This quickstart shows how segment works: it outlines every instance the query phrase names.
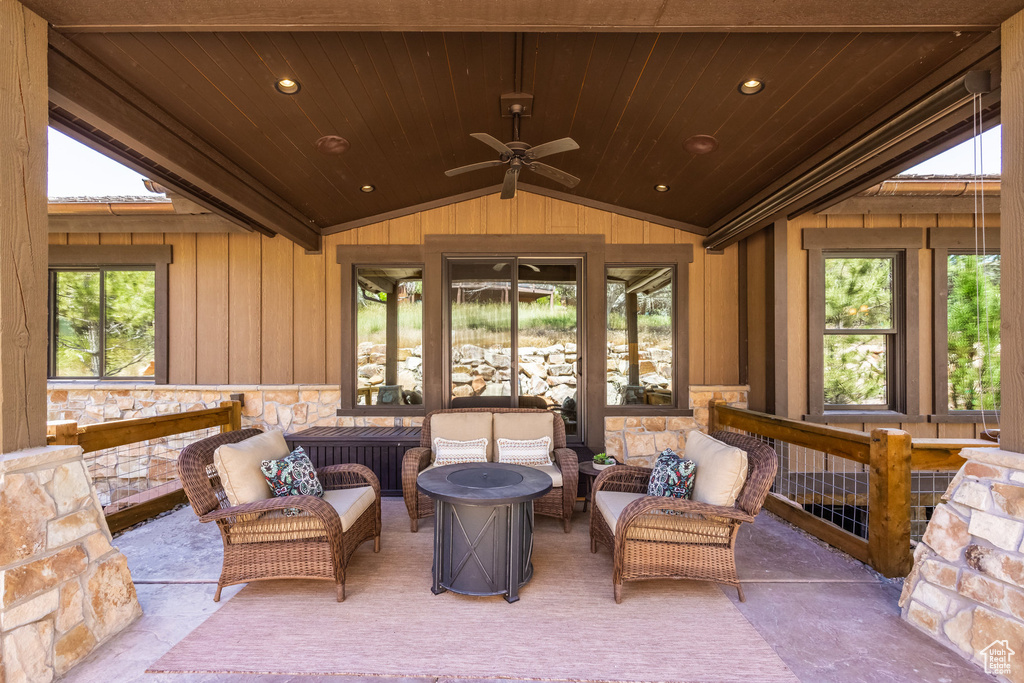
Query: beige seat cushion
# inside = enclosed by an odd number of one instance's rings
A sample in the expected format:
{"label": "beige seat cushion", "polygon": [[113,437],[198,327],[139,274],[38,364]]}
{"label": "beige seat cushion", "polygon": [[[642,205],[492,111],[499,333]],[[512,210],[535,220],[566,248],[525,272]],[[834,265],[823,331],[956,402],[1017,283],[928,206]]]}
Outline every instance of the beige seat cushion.
{"label": "beige seat cushion", "polygon": [[[324,528],[317,517],[306,515],[286,516],[283,511],[274,511],[260,516],[239,522],[231,526],[229,533],[231,543],[251,543],[313,539],[327,537]],[[325,491],[323,499],[337,511],[344,531],[352,527],[367,508],[374,504],[375,496],[372,487],[358,487]]]}
{"label": "beige seat cushion", "polygon": [[[492,462],[496,459],[493,448],[492,421],[492,414],[488,412],[454,412],[433,414],[430,418],[430,439],[439,438],[456,441],[469,441],[484,438],[488,439],[487,448],[487,459]],[[430,461],[434,461],[433,452]]]}
{"label": "beige seat cushion", "polygon": [[546,465],[542,466],[534,466],[534,468],[548,474],[552,480],[552,484],[553,488],[561,488],[563,485],[562,474],[558,467],[554,465]]}
{"label": "beige seat cushion", "polygon": [[232,506],[263,500],[274,496],[260,467],[263,460],[276,460],[288,455],[289,451],[282,432],[275,429],[236,443],[220,445],[215,451],[213,461],[228,500]]}
{"label": "beige seat cushion", "polygon": [[694,429],[688,434],[685,447],[685,457],[696,463],[695,478],[692,500],[713,505],[732,507],[746,482],[748,470],[747,455],[742,449],[731,446]]}
{"label": "beige seat cushion", "polygon": [[516,440],[533,440],[548,437],[550,440],[552,453],[554,446],[553,412],[544,412],[510,413],[494,413],[493,418],[493,432],[495,441],[500,438]]}
{"label": "beige seat cushion", "polygon": [[[646,541],[677,543],[695,543],[715,545],[729,545],[732,528],[731,524],[713,519],[657,513],[644,515],[627,530],[627,538]],[[635,500],[647,497],[646,494],[608,491],[598,491],[595,500],[595,506],[615,535],[617,521],[626,507]]]}

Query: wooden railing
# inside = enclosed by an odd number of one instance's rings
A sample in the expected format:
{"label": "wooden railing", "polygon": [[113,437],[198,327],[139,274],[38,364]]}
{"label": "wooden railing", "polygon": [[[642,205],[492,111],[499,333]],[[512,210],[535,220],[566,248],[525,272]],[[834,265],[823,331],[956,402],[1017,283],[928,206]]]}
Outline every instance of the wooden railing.
{"label": "wooden railing", "polygon": [[842,458],[867,467],[866,503],[868,512],[867,539],[857,535],[805,510],[803,505],[773,491],[765,502],[766,509],[835,547],[868,564],[888,577],[905,576],[912,566],[911,537],[911,492],[912,471],[957,471],[965,461],[959,454],[962,448],[995,447],[993,442],[971,439],[912,439],[907,432],[897,429],[874,429],[869,433],[798,421],[729,406],[721,402],[712,402],[709,415],[709,431],[731,429],[774,440],[778,448],[785,443],[819,453]]}
{"label": "wooden railing", "polygon": [[[127,445],[136,444],[166,437],[219,427],[221,432],[241,430],[241,403],[237,401],[225,401],[215,408],[106,422],[81,426],[74,420],[48,421],[47,445],[80,445],[86,454]],[[107,523],[113,533],[187,501],[177,480],[149,489],[139,502],[105,507]]]}

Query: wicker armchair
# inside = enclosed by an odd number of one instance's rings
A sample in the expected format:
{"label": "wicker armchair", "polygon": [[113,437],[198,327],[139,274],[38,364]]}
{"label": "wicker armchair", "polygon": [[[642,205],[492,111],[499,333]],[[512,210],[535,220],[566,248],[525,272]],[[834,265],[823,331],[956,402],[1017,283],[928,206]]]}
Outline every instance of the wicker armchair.
{"label": "wicker armchair", "polygon": [[[615,528],[611,528],[596,504],[591,508],[590,532],[592,552],[596,552],[599,542],[613,551],[613,582],[615,603],[621,603],[623,581],[669,578],[712,581],[736,587],[741,601],[746,600],[736,572],[734,547],[741,522],[753,522],[760,510],[776,475],[778,457],[772,448],[748,436],[720,431],[711,435],[716,439],[745,450],[748,457],[748,476],[734,507],[724,507],[709,505],[694,501],[657,496],[636,497],[618,513]],[[601,492],[620,492],[646,494],[651,468],[621,465],[606,469],[597,477],[593,487],[593,501],[597,502]]]}
{"label": "wicker armchair", "polygon": [[[369,468],[356,464],[341,464],[318,469],[317,473],[325,491],[369,486],[373,488],[375,503],[366,508],[345,531],[338,513],[331,504],[316,496],[297,496],[277,497],[231,507],[213,465],[214,452],[221,444],[236,443],[261,433],[259,429],[241,429],[212,436],[187,445],[178,457],[178,473],[188,500],[201,522],[215,521],[220,529],[224,546],[223,567],[213,601],[219,601],[222,587],[252,581],[285,578],[305,578],[335,581],[339,603],[345,598],[345,572],[349,558],[359,545],[373,538],[375,552],[379,552],[381,527],[381,502],[379,481]],[[297,508],[300,512],[295,516],[286,516],[284,511]]]}
{"label": "wicker armchair", "polygon": [[[404,456],[402,474],[403,495],[410,518],[411,532],[418,531],[418,520],[434,515],[434,501],[417,490],[417,476],[430,465],[432,440],[429,420],[436,412],[479,412],[500,413],[523,412],[547,412],[542,410],[502,408],[462,408],[435,412],[427,415],[423,423],[420,446],[407,451]],[[567,447],[564,423],[561,419],[553,419],[555,466],[561,471],[562,485],[534,501],[534,513],[562,519],[565,533],[570,532],[571,520],[576,501],[578,478],[578,461],[576,453]]]}

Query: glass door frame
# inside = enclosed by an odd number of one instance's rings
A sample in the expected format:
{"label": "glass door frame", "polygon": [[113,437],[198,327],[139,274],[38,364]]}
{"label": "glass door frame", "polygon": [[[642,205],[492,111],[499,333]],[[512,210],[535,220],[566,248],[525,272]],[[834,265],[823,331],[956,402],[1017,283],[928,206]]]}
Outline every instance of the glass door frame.
{"label": "glass door frame", "polygon": [[453,266],[461,264],[486,265],[510,263],[510,275],[509,304],[511,308],[510,333],[510,407],[518,408],[520,395],[519,377],[519,264],[525,260],[541,261],[555,265],[573,265],[576,269],[576,336],[577,360],[575,366],[576,381],[577,434],[567,435],[567,441],[574,444],[585,443],[586,430],[585,426],[586,400],[581,400],[586,394],[585,364],[583,363],[586,334],[585,282],[586,254],[541,253],[537,254],[504,254],[494,252],[486,254],[443,253],[443,337],[442,341],[446,360],[443,367],[444,409],[451,406],[452,344]]}

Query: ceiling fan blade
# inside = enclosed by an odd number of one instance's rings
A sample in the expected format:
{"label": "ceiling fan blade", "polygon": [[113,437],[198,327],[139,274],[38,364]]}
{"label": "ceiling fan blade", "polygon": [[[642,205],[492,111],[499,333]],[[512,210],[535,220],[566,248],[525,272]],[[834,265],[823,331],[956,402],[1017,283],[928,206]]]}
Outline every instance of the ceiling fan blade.
{"label": "ceiling fan blade", "polygon": [[579,149],[579,145],[571,138],[568,137],[541,144],[528,149],[525,154],[528,159],[536,159],[550,155]]}
{"label": "ceiling fan blade", "polygon": [[551,166],[538,162],[532,162],[527,167],[536,172],[571,188],[575,187],[581,179]]}
{"label": "ceiling fan blade", "polygon": [[492,160],[463,166],[445,171],[445,175],[450,177],[464,173],[503,165],[505,162],[498,160]]}
{"label": "ceiling fan blade", "polygon": [[502,188],[501,199],[513,199],[516,194],[517,178],[520,170],[519,167],[511,167],[506,172]]}
{"label": "ceiling fan blade", "polygon": [[472,133],[471,136],[498,151],[501,153],[512,155],[513,151],[506,145],[492,136],[486,133]]}

